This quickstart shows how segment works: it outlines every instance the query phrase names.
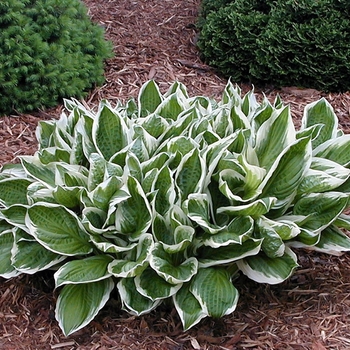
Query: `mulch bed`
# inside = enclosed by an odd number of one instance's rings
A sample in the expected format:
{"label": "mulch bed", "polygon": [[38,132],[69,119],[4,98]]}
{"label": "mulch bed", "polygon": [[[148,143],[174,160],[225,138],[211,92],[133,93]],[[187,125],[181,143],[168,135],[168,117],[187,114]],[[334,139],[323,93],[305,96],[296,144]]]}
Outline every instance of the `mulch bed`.
{"label": "mulch bed", "polygon": [[[234,283],[241,295],[237,309],[233,314],[218,320],[206,319],[186,333],[182,331],[180,321],[174,309],[163,306],[145,316],[136,318],[120,310],[118,299],[113,297],[90,325],[68,337],[63,336],[54,317],[55,294],[52,276],[48,271],[33,276],[23,275],[11,280],[0,279],[0,348],[4,350],[65,349],[93,350],[118,349],[170,349],[302,349],[313,350],[350,349],[350,255],[332,256],[299,250],[299,268],[289,280],[281,284],[272,286],[256,283],[242,276]],[[115,57],[106,63],[106,83],[92,92],[84,102],[94,109],[102,98],[115,102],[137,96],[140,86],[148,80],[153,78],[164,92],[175,79],[184,83],[190,95],[202,95],[219,98],[227,82],[201,61],[195,45],[197,34],[195,25],[201,0],[85,0],[93,20],[106,28],[106,36],[114,42]],[[59,105],[56,109],[41,111],[28,115],[7,116],[0,119],[0,165],[18,161],[16,156],[34,153],[37,149],[35,131],[38,121],[45,119],[58,118],[63,108]],[[306,104],[324,97],[331,103],[345,132],[350,132],[350,93],[328,94],[316,90],[291,87],[276,89],[272,87],[254,88],[258,98],[262,98],[263,93],[272,101],[278,93],[284,102],[289,104],[296,123],[301,117]],[[239,84],[245,93],[253,87],[247,84]]]}

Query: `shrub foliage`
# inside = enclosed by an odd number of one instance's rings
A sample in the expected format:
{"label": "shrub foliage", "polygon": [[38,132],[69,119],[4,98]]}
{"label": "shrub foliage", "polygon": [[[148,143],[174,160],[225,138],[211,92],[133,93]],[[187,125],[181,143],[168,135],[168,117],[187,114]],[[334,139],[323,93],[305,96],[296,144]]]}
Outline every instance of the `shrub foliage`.
{"label": "shrub foliage", "polygon": [[222,1],[214,6],[212,1],[207,0],[202,3],[202,15],[199,21],[200,34],[198,42],[198,46],[205,61],[216,68],[222,75],[231,76],[234,81],[249,81],[255,84],[272,84],[278,86],[289,86],[293,85],[314,88],[325,91],[346,91],[350,89],[350,48],[349,44],[350,32],[350,3],[345,0],[306,0],[296,1],[292,0],[280,1],[265,0],[261,1],[240,0],[230,1]]}
{"label": "shrub foliage", "polygon": [[79,0],[5,0],[0,2],[0,96],[1,100],[0,109],[0,115],[7,114],[13,111],[23,112],[56,105],[61,98],[68,97],[82,97],[87,89],[103,82],[104,60],[112,55],[111,44],[104,39],[104,32],[102,28],[92,23],[87,14],[86,6]]}
{"label": "shrub foliage", "polygon": [[189,98],[184,85],[175,82],[164,95],[152,80],[141,88],[137,103],[133,100],[113,107],[106,101],[102,101],[97,112],[89,110],[75,100],[65,101],[67,112],[58,121],[42,121],[36,130],[40,149],[32,156],[22,156],[20,164],[4,166],[0,174],[0,276],[10,278],[23,273],[31,274],[46,269],[53,269],[56,286],[59,292],[56,308],[56,317],[64,333],[69,334],[87,325],[108,300],[113,289],[117,291],[123,309],[135,315],[148,313],[164,301],[172,301],[186,330],[207,316],[220,317],[235,311],[239,294],[232,282],[241,272],[257,282],[275,284],[288,279],[298,265],[295,250],[302,247],[336,255],[350,250],[350,239],[340,228],[350,228],[350,218],[342,213],[349,207],[350,181],[350,135],[344,135],[338,128],[337,118],[325,98],[306,106],[301,128],[295,129],[289,109],[278,98],[273,105],[266,98],[259,105],[252,91],[242,97],[239,88],[228,84],[219,102],[200,96]]}

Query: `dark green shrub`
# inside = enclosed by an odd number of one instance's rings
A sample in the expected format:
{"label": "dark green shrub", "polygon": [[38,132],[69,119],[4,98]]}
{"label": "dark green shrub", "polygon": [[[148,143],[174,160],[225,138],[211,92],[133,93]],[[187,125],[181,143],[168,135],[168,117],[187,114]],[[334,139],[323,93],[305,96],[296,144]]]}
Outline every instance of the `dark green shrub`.
{"label": "dark green shrub", "polygon": [[198,45],[204,60],[209,64],[217,68],[220,73],[237,81],[250,81],[256,84],[273,84],[278,86],[293,85],[315,88],[326,91],[345,91],[350,89],[350,2],[342,0],[301,0],[297,2],[293,0],[278,2],[270,0],[260,1],[237,0],[223,6],[217,10],[209,11],[201,21]]}
{"label": "dark green shrub", "polygon": [[101,84],[103,80],[104,60],[112,55],[111,44],[104,39],[104,32],[102,28],[91,22],[84,5],[80,0],[5,0],[0,3],[0,92],[1,101],[0,115],[7,114],[14,110],[20,112],[29,111],[43,107],[55,106],[62,97],[83,97],[85,92],[96,84]]}

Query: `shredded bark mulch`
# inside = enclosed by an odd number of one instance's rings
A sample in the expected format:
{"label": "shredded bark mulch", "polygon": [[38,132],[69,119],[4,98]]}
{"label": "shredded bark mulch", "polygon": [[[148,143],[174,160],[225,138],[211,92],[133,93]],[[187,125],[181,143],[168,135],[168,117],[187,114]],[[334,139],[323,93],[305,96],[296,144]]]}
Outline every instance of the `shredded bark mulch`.
{"label": "shredded bark mulch", "polygon": [[[180,349],[300,349],[314,350],[335,349],[344,350],[350,348],[350,255],[332,256],[299,250],[299,268],[289,280],[279,285],[258,284],[241,275],[234,283],[240,293],[240,300],[235,312],[218,320],[206,319],[187,332],[183,332],[179,318],[171,306],[162,306],[146,316],[137,318],[121,311],[117,296],[112,298],[91,324],[68,337],[64,337],[55,320],[54,311],[56,296],[52,275],[46,271],[33,276],[25,275],[9,280],[0,279],[0,348],[4,350],[65,349],[93,350],[118,349],[167,349],[171,350]],[[201,61],[195,45],[197,36],[196,23],[201,0],[84,0],[94,21],[105,27],[107,36],[114,44],[115,57],[106,63],[106,83],[92,92],[84,102],[94,109],[102,98],[115,102],[137,96],[140,87],[149,79],[154,79],[164,93],[172,82],[177,80],[185,84],[190,95],[204,95],[219,99],[227,81],[216,74],[214,70]],[[0,165],[18,161],[17,156],[34,153],[37,149],[35,130],[39,120],[58,118],[64,107],[23,115],[11,115],[0,119]],[[272,102],[278,93],[284,102],[289,104],[296,123],[301,117],[306,104],[324,97],[331,103],[345,132],[350,128],[350,93],[330,94],[311,89],[292,87],[277,89],[273,87],[255,88],[256,96],[261,99],[264,93]],[[239,84],[244,92],[253,88],[248,84]]]}

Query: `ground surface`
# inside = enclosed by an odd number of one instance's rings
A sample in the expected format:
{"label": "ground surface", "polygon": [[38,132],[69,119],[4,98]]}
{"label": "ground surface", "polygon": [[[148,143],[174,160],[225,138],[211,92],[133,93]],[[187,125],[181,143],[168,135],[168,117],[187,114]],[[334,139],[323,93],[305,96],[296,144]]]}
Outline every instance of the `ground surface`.
{"label": "ground surface", "polygon": [[[135,318],[119,310],[118,302],[112,299],[89,326],[67,338],[63,336],[54,318],[55,297],[52,278],[47,272],[34,276],[22,276],[8,281],[0,279],[0,348],[6,350],[77,349],[81,350],[130,349],[146,350],[157,349],[302,349],[313,350],[336,349],[350,349],[350,254],[336,257],[306,252],[300,252],[300,267],[292,278],[281,285],[271,286],[254,283],[243,276],[234,283],[241,295],[236,312],[219,320],[207,319],[186,333],[182,332],[179,318],[172,309],[160,308],[145,317]],[[201,95],[220,97],[226,82],[200,60],[195,46],[196,34],[195,26],[200,0],[85,0],[93,20],[105,27],[108,38],[114,42],[115,57],[108,62],[106,68],[106,84],[92,92],[85,102],[93,108],[102,97],[114,101],[136,97],[140,86],[149,79],[155,79],[164,92],[175,79],[185,83],[190,95]],[[57,118],[62,108],[58,108],[29,115],[9,116],[0,119],[0,164],[15,162],[18,155],[31,154],[36,151],[35,129],[39,120]],[[271,87],[255,88],[259,99],[262,90],[272,101],[278,92],[284,101],[290,104],[294,120],[299,119],[306,104],[324,96],[332,104],[339,118],[342,128],[347,132],[350,127],[350,94],[327,94],[314,90],[288,87],[278,90]],[[247,91],[251,86],[241,84],[242,90]]]}

